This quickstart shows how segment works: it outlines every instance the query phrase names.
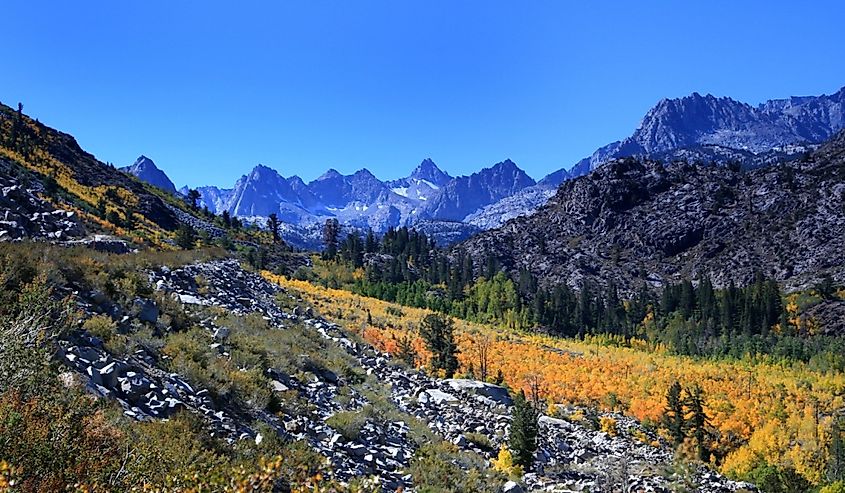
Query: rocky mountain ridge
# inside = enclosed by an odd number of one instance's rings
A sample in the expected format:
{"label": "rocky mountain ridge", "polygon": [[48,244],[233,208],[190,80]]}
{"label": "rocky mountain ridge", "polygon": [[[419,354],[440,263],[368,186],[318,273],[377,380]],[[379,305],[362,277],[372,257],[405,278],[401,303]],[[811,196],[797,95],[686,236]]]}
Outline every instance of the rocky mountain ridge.
{"label": "rocky mountain ridge", "polygon": [[[257,166],[248,174],[239,179],[232,189],[222,189],[215,187],[199,187],[200,203],[214,213],[228,211],[231,215],[261,221],[274,212],[291,229],[297,229],[297,236],[307,237],[315,225],[320,225],[328,218],[336,218],[345,226],[382,232],[391,227],[415,225],[433,232],[445,239],[456,237],[464,238],[479,228],[464,222],[465,217],[483,206],[510,195],[521,188],[533,185],[534,181],[511,161],[507,160],[468,176],[452,177],[440,169],[432,160],[426,158],[407,177],[383,182],[365,168],[350,175],[343,175],[333,168],[307,184],[296,175],[285,179],[277,171],[262,165]],[[319,245],[319,237],[305,243]],[[185,187],[180,192],[185,195],[189,189]],[[441,232],[439,225],[445,226]]]}
{"label": "rocky mountain ridge", "polygon": [[845,130],[806,158],[746,171],[736,167],[670,163],[631,158],[616,159],[584,176],[564,183],[553,198],[534,215],[513,219],[500,228],[481,233],[458,246],[480,262],[491,254],[510,272],[526,268],[546,284],[564,283],[576,287],[586,282],[601,285],[611,282],[630,293],[644,284],[654,286],[705,273],[719,286],[749,284],[757,270],[791,288],[807,288],[828,272],[838,283],[845,281],[845,151]]}
{"label": "rocky mountain ridge", "polygon": [[[755,167],[799,156],[832,137],[837,132],[845,127],[845,86],[834,94],[769,100],[755,107],[730,98],[696,93],[681,98],[661,100],[649,110],[631,136],[603,146],[568,169],[563,168],[547,175],[534,186],[515,193],[518,197],[508,198],[500,204],[492,204],[476,213],[476,224],[487,229],[501,225],[509,218],[531,213],[545,203],[547,192],[555,189],[563,182],[589,173],[612,159],[633,156],[668,161],[701,162],[723,164],[736,161],[745,167]],[[508,211],[503,219],[496,219],[503,210]]]}
{"label": "rocky mountain ridge", "polygon": [[[309,226],[333,217],[349,227],[384,232],[388,227],[413,226],[426,221],[438,224],[443,221],[465,225],[458,237],[466,237],[477,229],[485,230],[497,227],[509,219],[534,212],[545,203],[563,181],[586,174],[612,159],[631,156],[647,157],[654,160],[717,163],[738,162],[747,169],[799,157],[844,127],[843,104],[845,93],[845,87],[834,94],[773,100],[754,106],[730,98],[694,93],[686,97],[660,100],[647,114],[631,136],[600,148],[568,169],[564,168],[548,174],[536,183],[511,161],[507,160],[468,176],[452,177],[438,168],[430,158],[426,158],[408,177],[382,182],[365,168],[347,176],[332,169],[306,185],[297,175],[286,179],[273,169],[259,164],[229,190],[207,185],[198,187],[202,204],[215,213],[226,211],[239,217],[262,219],[275,212],[290,229],[301,229],[296,236],[305,236]],[[142,171],[137,163],[125,170],[168,190],[166,177],[158,170]],[[316,237],[308,242],[320,244]],[[444,240],[455,235],[443,234]]]}

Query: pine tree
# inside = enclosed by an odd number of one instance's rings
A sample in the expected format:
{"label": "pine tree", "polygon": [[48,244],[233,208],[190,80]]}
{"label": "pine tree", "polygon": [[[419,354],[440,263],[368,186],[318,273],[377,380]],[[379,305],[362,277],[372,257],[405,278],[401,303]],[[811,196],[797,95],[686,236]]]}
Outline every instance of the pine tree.
{"label": "pine tree", "polygon": [[339,228],[339,221],[335,218],[331,218],[326,220],[323,230],[323,242],[325,246],[324,258],[328,260],[334,260],[337,256]]}
{"label": "pine tree", "polygon": [[538,431],[538,415],[536,409],[527,400],[524,391],[521,390],[514,398],[514,402],[512,410],[512,419],[509,438],[509,447],[513,455],[514,463],[520,466],[526,470],[530,468],[534,460],[534,456],[537,446],[536,442]]}
{"label": "pine tree", "polygon": [[186,249],[192,249],[196,240],[196,232],[192,226],[186,223],[179,226],[177,231],[175,241],[177,245],[181,248]]}
{"label": "pine tree", "polygon": [[497,385],[502,385],[504,382],[504,375],[501,369],[502,368],[498,368],[493,383]]}
{"label": "pine tree", "polygon": [[834,289],[833,280],[829,272],[822,277],[822,278],[814,287],[818,294],[825,300],[829,300],[833,299],[834,295]]}
{"label": "pine tree", "polygon": [[197,209],[197,201],[202,197],[198,190],[194,189],[190,189],[187,194],[187,199],[190,204],[192,209]]}
{"label": "pine tree", "polygon": [[691,388],[687,389],[684,401],[689,416],[688,426],[692,436],[695,440],[698,453],[699,459],[706,462],[709,458],[709,451],[706,446],[706,426],[708,422],[708,418],[704,411],[704,399],[702,390],[697,384]]}
{"label": "pine tree", "polygon": [[667,405],[663,414],[663,424],[669,431],[675,445],[679,445],[684,442],[685,434],[685,416],[683,404],[681,397],[682,388],[679,382],[675,381],[670,387],[667,393]]}
{"label": "pine tree", "polygon": [[372,229],[368,229],[365,245],[365,251],[368,253],[374,253],[378,251],[378,242],[374,234]]}
{"label": "pine tree", "polygon": [[451,378],[457,369],[459,364],[456,356],[458,352],[457,345],[453,335],[454,325],[452,319],[436,314],[429,314],[423,319],[420,329],[420,334],[425,342],[428,349],[432,354],[432,367],[436,370],[443,370],[447,378]]}
{"label": "pine tree", "polygon": [[415,367],[417,359],[416,351],[413,346],[412,338],[408,335],[404,335],[396,340],[398,349],[396,354],[397,358],[406,363],[411,368]]}
{"label": "pine tree", "polygon": [[274,244],[278,242],[280,238],[279,233],[280,223],[278,217],[276,213],[271,213],[268,217],[268,221],[267,225],[272,234]]}

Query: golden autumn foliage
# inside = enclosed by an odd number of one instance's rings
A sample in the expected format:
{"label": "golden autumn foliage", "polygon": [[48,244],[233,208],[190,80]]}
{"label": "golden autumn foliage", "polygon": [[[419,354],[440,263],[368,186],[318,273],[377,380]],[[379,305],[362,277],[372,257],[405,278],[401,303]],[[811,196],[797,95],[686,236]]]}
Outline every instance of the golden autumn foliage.
{"label": "golden autumn foliage", "polygon": [[498,471],[510,477],[521,477],[523,473],[522,467],[514,463],[512,453],[507,447],[503,446],[500,449],[496,458],[491,460],[491,464],[494,470]]}
{"label": "golden autumn foliage", "polygon": [[599,418],[600,430],[612,436],[616,436],[618,434],[617,425],[617,421],[613,418],[609,416],[603,416]]}
{"label": "golden autumn foliage", "polygon": [[[666,389],[677,379],[684,385],[698,384],[706,397],[705,412],[719,435],[715,447],[726,456],[720,470],[736,477],[743,477],[762,460],[774,465],[788,464],[815,485],[821,482],[827,458],[831,414],[845,405],[845,374],[813,372],[803,363],[776,363],[763,360],[714,360],[672,355],[663,348],[640,341],[624,344],[607,337],[588,337],[582,341],[519,332],[455,319],[456,337],[459,348],[460,374],[466,374],[470,368],[478,369],[476,342],[482,336],[488,341],[489,379],[500,370],[507,385],[529,391],[539,381],[542,397],[558,403],[591,406],[610,411],[611,406],[647,424],[657,425],[664,409]],[[417,334],[420,320],[430,311],[397,305],[340,290],[323,288],[310,283],[264,273],[268,279],[296,292],[325,316],[347,327],[381,350],[394,354],[398,349],[396,341],[407,335],[412,337],[422,365],[430,358]]]}

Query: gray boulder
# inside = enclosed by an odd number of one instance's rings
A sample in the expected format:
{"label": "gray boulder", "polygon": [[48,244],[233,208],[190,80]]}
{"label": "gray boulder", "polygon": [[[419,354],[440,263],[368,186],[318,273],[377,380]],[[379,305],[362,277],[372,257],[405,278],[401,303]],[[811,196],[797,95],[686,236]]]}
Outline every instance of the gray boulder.
{"label": "gray boulder", "polygon": [[520,485],[514,481],[510,480],[511,481],[506,482],[502,489],[503,493],[524,493],[524,488]]}
{"label": "gray boulder", "polygon": [[467,379],[449,379],[445,381],[450,387],[456,390],[478,395],[488,398],[499,404],[507,406],[511,406],[513,402],[506,388],[496,385],[480,381]]}
{"label": "gray boulder", "polygon": [[154,323],[158,320],[159,314],[159,310],[154,301],[149,299],[138,298],[133,301],[133,314],[141,321],[150,323]]}

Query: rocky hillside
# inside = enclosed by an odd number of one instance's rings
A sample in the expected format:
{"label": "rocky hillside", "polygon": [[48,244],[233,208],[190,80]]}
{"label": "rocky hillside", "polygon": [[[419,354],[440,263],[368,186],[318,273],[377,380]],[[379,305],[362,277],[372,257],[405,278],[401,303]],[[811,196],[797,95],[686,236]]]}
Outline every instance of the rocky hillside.
{"label": "rocky hillside", "polygon": [[674,163],[667,164],[630,158],[615,160],[585,176],[564,183],[549,203],[532,216],[516,218],[498,229],[482,233],[459,246],[478,260],[478,266],[491,254],[508,270],[528,269],[547,285],[562,283],[577,286],[588,280],[602,285],[612,281],[629,292],[645,283],[652,285],[706,273],[717,286],[749,284],[756,269],[792,288],[807,287],[827,272],[841,284],[845,279],[845,131],[841,133],[806,159],[745,171],[736,168]]}
{"label": "rocky hillside", "polygon": [[[191,366],[180,363],[187,356],[145,346],[129,354],[114,354],[112,345],[84,330],[60,341],[58,356],[74,374],[63,379],[78,382],[94,395],[116,401],[129,419],[144,421],[169,418],[184,410],[199,416],[211,434],[232,443],[262,443],[270,432],[285,440],[302,442],[329,459],[331,475],[343,482],[374,475],[384,491],[417,490],[409,471],[412,459],[423,443],[450,442],[469,462],[492,458],[507,436],[511,421],[511,399],[506,388],[471,380],[458,379],[440,380],[396,364],[389,356],[355,340],[347,331],[300,304],[288,293],[255,274],[243,271],[235,261],[214,260],[170,268],[162,265],[147,272],[154,296],[137,298],[124,307],[97,291],[81,292],[78,304],[88,314],[117,318],[131,332],[145,326],[164,327],[179,312],[199,326],[191,335],[207,341],[192,355],[213,366],[236,358],[248,375],[255,375],[281,404],[277,412],[268,412],[238,398],[237,385],[228,394],[205,386]],[[616,414],[618,432],[611,435],[585,426],[546,416],[540,417],[540,440],[535,471],[520,479],[530,491],[609,491],[621,481],[643,491],[667,491],[676,479],[658,472],[672,466],[672,452],[664,445],[649,445],[642,437],[659,444],[661,439],[635,421]],[[287,351],[277,347],[258,359],[244,359],[244,346],[253,336],[278,341],[293,337],[300,353],[284,356]],[[729,481],[702,466],[692,472],[694,481],[711,492],[733,492],[751,485]],[[523,491],[521,485],[511,482],[504,491]],[[307,351],[321,347],[319,359]]]}
{"label": "rocky hillside", "polygon": [[114,167],[102,162],[83,150],[72,136],[49,127],[23,113],[21,105],[17,111],[0,104],[0,157],[8,162],[7,171],[15,174],[24,169],[30,180],[54,184],[50,186],[62,208],[73,208],[96,214],[98,209],[106,208],[104,212],[113,211],[118,215],[139,216],[148,222],[143,224],[150,229],[173,231],[178,227],[178,221],[166,202],[174,199],[128,174],[117,172]]}
{"label": "rocky hillside", "polygon": [[44,186],[40,183],[17,176],[16,167],[10,162],[0,159],[0,241],[16,241],[26,239],[44,239],[56,241],[66,240],[85,235],[85,229],[78,219],[76,212],[58,209],[40,196],[44,191]]}

